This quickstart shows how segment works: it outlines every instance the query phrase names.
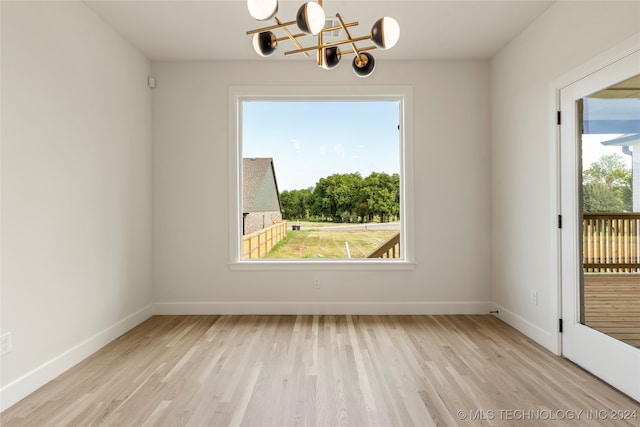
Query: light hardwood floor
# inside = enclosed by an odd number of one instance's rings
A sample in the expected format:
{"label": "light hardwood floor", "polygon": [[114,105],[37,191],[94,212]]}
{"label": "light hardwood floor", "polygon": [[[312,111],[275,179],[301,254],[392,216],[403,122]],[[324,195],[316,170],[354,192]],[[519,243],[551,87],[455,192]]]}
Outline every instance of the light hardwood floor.
{"label": "light hardwood floor", "polygon": [[[235,426],[334,426],[472,426],[487,425],[574,426],[640,425],[640,405],[568,361],[554,355],[493,316],[154,316],[1,414],[1,426]],[[616,415],[631,418],[626,421],[615,420]]]}

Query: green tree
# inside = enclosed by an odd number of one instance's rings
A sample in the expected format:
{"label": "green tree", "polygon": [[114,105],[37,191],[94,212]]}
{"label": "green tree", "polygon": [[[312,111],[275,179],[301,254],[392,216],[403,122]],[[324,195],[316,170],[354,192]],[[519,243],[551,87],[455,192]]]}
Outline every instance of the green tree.
{"label": "green tree", "polygon": [[381,222],[389,221],[390,217],[399,215],[399,176],[395,174],[391,176],[385,173],[381,173],[373,172],[365,179],[360,196],[360,203],[366,203],[366,211],[369,216],[378,216]]}
{"label": "green tree", "polygon": [[584,184],[583,189],[584,211],[592,213],[603,212],[621,212],[623,209],[623,203],[607,185],[601,182],[595,181]]}
{"label": "green tree", "polygon": [[352,173],[339,175],[339,184],[335,189],[334,196],[336,199],[337,210],[341,222],[351,222],[352,218],[356,216],[358,195],[362,186],[362,176],[358,173]]}
{"label": "green tree", "polygon": [[288,220],[297,219],[304,219],[308,218],[311,205],[310,206],[312,195],[311,189],[299,190],[283,191],[280,195],[280,200],[283,218]]}
{"label": "green tree", "polygon": [[365,180],[359,173],[335,174],[320,179],[312,190],[300,190],[286,191],[281,194],[281,202],[284,219],[307,218],[311,215],[323,219],[329,219],[336,222],[370,221],[377,216],[383,223],[399,216],[400,206],[400,174],[389,175],[385,173],[372,172]]}
{"label": "green tree", "polygon": [[337,210],[332,195],[332,187],[330,177],[325,178],[321,178],[316,184],[313,191],[312,207],[311,210],[312,214],[318,217],[329,217],[333,218]]}
{"label": "green tree", "polygon": [[632,170],[628,168],[619,154],[603,155],[598,161],[593,163],[588,169],[583,172],[583,208],[585,212],[620,212],[632,210]]}
{"label": "green tree", "polygon": [[359,173],[353,173],[349,174],[335,174],[325,178],[321,178],[316,185],[313,192],[313,199],[312,212],[316,215],[324,217],[329,217],[334,221],[347,221],[356,211],[357,195],[361,186],[362,178]]}

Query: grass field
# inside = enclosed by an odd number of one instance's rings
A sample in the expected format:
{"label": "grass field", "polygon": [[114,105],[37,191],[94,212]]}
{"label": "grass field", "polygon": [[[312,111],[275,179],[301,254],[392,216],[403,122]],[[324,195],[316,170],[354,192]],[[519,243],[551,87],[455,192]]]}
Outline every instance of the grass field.
{"label": "grass field", "polygon": [[285,239],[278,243],[265,258],[348,258],[346,243],[348,241],[351,258],[364,258],[381,244],[398,232],[391,230],[358,230],[330,231],[319,229],[296,231],[289,231]]}

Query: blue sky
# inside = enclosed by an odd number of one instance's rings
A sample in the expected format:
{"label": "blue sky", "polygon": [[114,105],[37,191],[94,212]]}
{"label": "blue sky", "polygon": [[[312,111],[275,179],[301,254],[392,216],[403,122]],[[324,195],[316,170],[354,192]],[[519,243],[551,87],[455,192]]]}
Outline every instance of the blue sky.
{"label": "blue sky", "polygon": [[359,172],[365,177],[374,172],[400,173],[399,115],[400,101],[345,101],[341,102],[315,101],[244,101],[243,106],[242,157],[273,157],[280,191],[309,188],[314,186],[319,179],[333,174]]}
{"label": "blue sky", "polygon": [[582,137],[582,152],[583,170],[587,169],[595,162],[596,162],[604,155],[618,154],[628,168],[632,168],[632,160],[631,156],[624,154],[621,146],[608,146],[601,144],[601,142],[611,140],[623,136],[622,134],[584,134]]}

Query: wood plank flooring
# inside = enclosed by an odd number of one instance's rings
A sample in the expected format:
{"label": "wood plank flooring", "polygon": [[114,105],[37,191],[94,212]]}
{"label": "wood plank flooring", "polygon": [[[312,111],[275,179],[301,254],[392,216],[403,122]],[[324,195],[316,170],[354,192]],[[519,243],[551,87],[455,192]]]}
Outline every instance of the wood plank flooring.
{"label": "wood plank flooring", "polygon": [[[0,416],[1,426],[432,426],[522,425],[527,426],[639,426],[640,405],[563,358],[557,357],[493,316],[303,316],[154,316],[4,412]],[[626,421],[612,419],[618,415],[627,416]]]}
{"label": "wood plank flooring", "polygon": [[585,273],[584,282],[585,325],[589,326],[602,332],[636,347],[640,348],[640,274],[630,273],[615,273],[611,274]]}

